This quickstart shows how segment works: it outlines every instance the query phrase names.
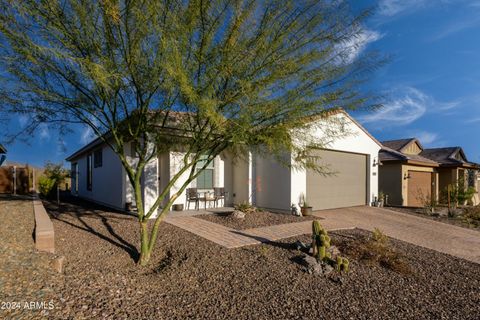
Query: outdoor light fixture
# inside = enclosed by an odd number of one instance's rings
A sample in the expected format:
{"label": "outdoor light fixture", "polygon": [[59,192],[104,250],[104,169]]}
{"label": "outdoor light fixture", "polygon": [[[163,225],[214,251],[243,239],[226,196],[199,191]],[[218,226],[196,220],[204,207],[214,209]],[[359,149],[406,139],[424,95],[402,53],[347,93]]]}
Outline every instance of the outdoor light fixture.
{"label": "outdoor light fixture", "polygon": [[406,172],[404,175],[404,180],[410,179],[411,177],[410,173],[407,174]]}
{"label": "outdoor light fixture", "polygon": [[378,158],[376,156],[373,161],[373,165],[372,165],[373,167],[382,165],[382,164],[379,160],[378,162]]}

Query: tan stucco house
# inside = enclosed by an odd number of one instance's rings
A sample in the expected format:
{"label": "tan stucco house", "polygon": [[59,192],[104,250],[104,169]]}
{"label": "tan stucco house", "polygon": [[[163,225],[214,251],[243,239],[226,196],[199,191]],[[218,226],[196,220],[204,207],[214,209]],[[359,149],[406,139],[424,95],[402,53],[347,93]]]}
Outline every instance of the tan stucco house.
{"label": "tan stucco house", "polygon": [[425,149],[416,138],[382,141],[383,147],[378,155],[381,163],[379,167],[379,191],[388,196],[388,205],[422,207],[433,199],[443,201],[442,196],[448,185],[456,185],[463,177],[466,187],[472,186],[476,188],[477,193],[474,197],[474,204],[478,204],[479,176],[480,165],[468,161],[461,147],[454,147]]}
{"label": "tan stucco house", "polygon": [[379,167],[379,191],[388,197],[388,205],[407,206],[419,207],[424,206],[424,202],[433,197],[438,198],[438,174],[436,169],[440,166],[438,163],[421,155],[423,148],[419,141],[413,137],[409,139],[391,140],[382,142],[383,147],[379,153],[379,157],[381,164]]}
{"label": "tan stucco house", "polygon": [[478,203],[478,192],[480,191],[480,187],[478,183],[480,165],[475,163],[469,162],[462,148],[460,147],[448,147],[444,148],[435,148],[423,150],[420,155],[435,161],[439,164],[437,171],[439,175],[439,181],[440,199],[445,192],[449,184],[456,185],[462,180],[465,187],[473,187],[477,190],[477,194],[474,198],[474,202]]}

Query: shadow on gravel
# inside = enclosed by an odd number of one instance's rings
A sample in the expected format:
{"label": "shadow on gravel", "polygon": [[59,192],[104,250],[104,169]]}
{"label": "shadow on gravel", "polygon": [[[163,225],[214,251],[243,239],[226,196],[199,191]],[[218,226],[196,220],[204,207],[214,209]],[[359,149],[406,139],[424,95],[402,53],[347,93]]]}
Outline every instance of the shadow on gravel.
{"label": "shadow on gravel", "polygon": [[281,242],[270,240],[266,238],[253,235],[243,232],[239,230],[235,230],[230,232],[241,235],[247,237],[251,238],[260,242],[263,244],[268,245],[286,250],[290,251],[292,250],[296,250],[296,245],[293,243],[289,243]]}
{"label": "shadow on gravel", "polygon": [[[80,199],[70,196],[62,196],[61,201],[59,206],[55,201],[43,200],[44,205],[51,218],[76,228],[90,233],[126,251],[136,263],[140,255],[136,247],[117,233],[111,223],[121,220],[130,220],[137,217],[134,215],[118,211]],[[87,219],[99,219],[110,235],[103,234],[90,225]],[[79,225],[70,220],[73,218],[81,224]]]}

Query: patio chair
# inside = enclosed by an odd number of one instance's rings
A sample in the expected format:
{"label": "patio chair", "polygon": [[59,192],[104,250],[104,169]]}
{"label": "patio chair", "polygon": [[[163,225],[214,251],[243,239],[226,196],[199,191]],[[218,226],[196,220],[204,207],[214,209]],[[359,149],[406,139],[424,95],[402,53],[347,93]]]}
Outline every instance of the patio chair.
{"label": "patio chair", "polygon": [[225,205],[225,201],[226,193],[225,188],[221,187],[214,187],[214,195],[215,207],[218,207],[218,201],[221,200],[223,201],[223,205]]}
{"label": "patio chair", "polygon": [[187,188],[186,191],[186,195],[187,209],[191,208],[190,207],[190,202],[195,202],[195,209],[198,210],[199,210],[199,202],[201,199],[199,194],[197,190],[197,188]]}

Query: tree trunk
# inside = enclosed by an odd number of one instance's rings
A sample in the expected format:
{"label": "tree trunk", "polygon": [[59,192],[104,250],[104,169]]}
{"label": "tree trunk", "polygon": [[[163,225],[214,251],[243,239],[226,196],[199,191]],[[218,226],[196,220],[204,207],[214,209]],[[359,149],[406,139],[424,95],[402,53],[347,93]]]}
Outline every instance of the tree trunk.
{"label": "tree trunk", "polygon": [[141,244],[139,261],[138,263],[142,266],[146,266],[148,263],[150,259],[151,255],[151,251],[152,251],[149,245],[149,238],[148,223],[149,222],[145,221],[144,222],[140,222],[141,238]]}

